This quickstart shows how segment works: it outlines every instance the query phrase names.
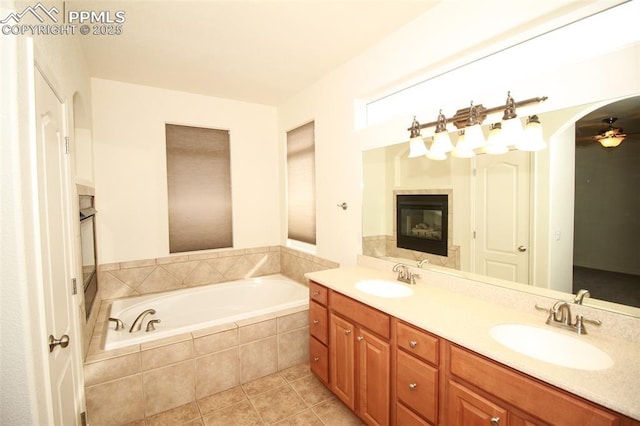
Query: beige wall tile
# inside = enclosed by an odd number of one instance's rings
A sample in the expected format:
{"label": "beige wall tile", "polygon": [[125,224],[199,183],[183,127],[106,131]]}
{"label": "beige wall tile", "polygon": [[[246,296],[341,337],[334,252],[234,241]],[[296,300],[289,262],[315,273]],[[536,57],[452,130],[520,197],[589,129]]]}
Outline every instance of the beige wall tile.
{"label": "beige wall tile", "polygon": [[200,337],[194,339],[195,356],[199,356],[221,351],[227,349],[238,346],[238,329],[234,325],[234,328],[226,330]]}
{"label": "beige wall tile", "polygon": [[283,316],[278,317],[277,322],[277,332],[281,333],[297,329],[303,327],[308,326],[308,310],[300,312]]}
{"label": "beige wall tile", "polygon": [[110,272],[105,272],[100,275],[99,282],[100,289],[103,299],[111,299],[130,296],[133,293],[133,289],[129,287],[123,282],[118,279]]}
{"label": "beige wall tile", "polygon": [[210,261],[203,261],[198,263],[198,264],[188,276],[183,280],[183,284],[189,287],[224,282],[225,278],[221,273],[210,265]]}
{"label": "beige wall tile", "polygon": [[90,386],[131,375],[135,374],[140,372],[140,353],[132,354],[87,364],[84,367],[84,382],[85,386]]}
{"label": "beige wall tile", "polygon": [[165,291],[178,289],[182,288],[182,283],[164,269],[160,267],[156,267],[150,275],[135,289],[142,294]]}
{"label": "beige wall tile", "polygon": [[159,265],[164,265],[174,263],[185,262],[189,261],[189,255],[175,255],[156,259],[156,263]]}
{"label": "beige wall tile", "polygon": [[262,339],[276,334],[277,330],[277,320],[274,318],[268,320],[257,322],[253,324],[245,325],[239,327],[239,341],[240,345],[250,342]]}
{"label": "beige wall tile", "polygon": [[142,379],[141,373],[136,375],[94,386],[90,386],[86,388],[86,399],[88,423],[94,426],[125,424],[145,418]]}
{"label": "beige wall tile", "polygon": [[195,401],[195,384],[194,361],[191,360],[177,364],[156,369],[143,373],[144,403],[146,416],[151,416],[170,409]]}
{"label": "beige wall tile", "polygon": [[234,348],[197,358],[195,359],[196,377],[196,395],[198,399],[238,386],[240,383],[240,366],[238,348]]}
{"label": "beige wall tile", "polygon": [[309,326],[285,333],[278,334],[278,370],[282,370],[308,361],[309,357]]}
{"label": "beige wall tile", "polygon": [[131,288],[136,289],[156,268],[155,264],[151,266],[148,266],[132,268],[123,269],[111,271],[114,276]]}
{"label": "beige wall tile", "polygon": [[170,263],[160,266],[164,269],[177,279],[181,283],[188,277],[199,264],[201,262],[195,261],[191,261],[187,262],[182,262]]}
{"label": "beige wall tile", "polygon": [[191,333],[183,333],[178,335],[168,337],[147,342],[141,344],[141,350],[143,351],[160,347],[186,341],[191,341],[192,337]]}
{"label": "beige wall tile", "polygon": [[144,371],[153,369],[165,366],[189,359],[193,358],[194,355],[193,342],[190,338],[190,340],[160,347],[148,350],[143,350],[141,353],[141,364]]}
{"label": "beige wall tile", "polygon": [[277,359],[277,340],[276,335],[268,338],[243,345],[240,346],[241,382],[244,383],[276,372],[278,364]]}
{"label": "beige wall tile", "polygon": [[132,268],[157,265],[155,259],[144,259],[142,260],[138,260],[123,262],[120,263],[120,267],[121,269]]}

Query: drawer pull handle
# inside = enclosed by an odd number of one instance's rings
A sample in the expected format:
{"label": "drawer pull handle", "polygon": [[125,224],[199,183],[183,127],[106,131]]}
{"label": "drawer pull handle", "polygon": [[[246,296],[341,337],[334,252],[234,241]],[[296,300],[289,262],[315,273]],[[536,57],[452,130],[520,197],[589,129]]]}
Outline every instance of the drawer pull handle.
{"label": "drawer pull handle", "polygon": [[319,322],[319,320],[315,319],[313,320],[313,324],[318,324]]}
{"label": "drawer pull handle", "polygon": [[344,333],[347,335],[349,335],[351,333],[351,329],[345,329]]}
{"label": "drawer pull handle", "polygon": [[316,356],[316,357],[313,358],[314,362],[319,362],[320,358]]}
{"label": "drawer pull handle", "polygon": [[413,340],[409,342],[409,344],[411,348],[415,348],[417,346],[418,342],[414,340]]}
{"label": "drawer pull handle", "polygon": [[318,292],[320,291],[315,291],[312,293],[312,297],[318,297],[320,293]]}
{"label": "drawer pull handle", "polygon": [[361,342],[362,341],[364,340],[364,337],[362,336],[357,336],[357,341]]}
{"label": "drawer pull handle", "polygon": [[500,418],[498,417],[492,417],[490,420],[492,426],[499,426],[500,420]]}
{"label": "drawer pull handle", "polygon": [[413,391],[414,390],[417,388],[417,383],[412,383],[410,384],[409,385],[409,389]]}

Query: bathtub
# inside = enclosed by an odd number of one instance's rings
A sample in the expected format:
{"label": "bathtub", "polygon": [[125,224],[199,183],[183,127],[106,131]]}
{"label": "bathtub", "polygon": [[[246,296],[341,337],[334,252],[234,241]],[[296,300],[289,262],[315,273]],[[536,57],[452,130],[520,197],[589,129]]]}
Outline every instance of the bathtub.
{"label": "bathtub", "polygon": [[[112,302],[109,317],[122,320],[125,325],[124,329],[116,331],[116,323],[109,321],[102,342],[102,349],[109,350],[134,345],[214,326],[238,321],[297,307],[308,306],[308,287],[294,281],[282,275],[277,274],[263,277],[247,279],[147,295],[119,299]],[[130,333],[129,329],[139,314],[148,309],[154,309],[156,313],[145,317],[140,331]],[[159,319],[153,331],[146,331],[148,320]]]}

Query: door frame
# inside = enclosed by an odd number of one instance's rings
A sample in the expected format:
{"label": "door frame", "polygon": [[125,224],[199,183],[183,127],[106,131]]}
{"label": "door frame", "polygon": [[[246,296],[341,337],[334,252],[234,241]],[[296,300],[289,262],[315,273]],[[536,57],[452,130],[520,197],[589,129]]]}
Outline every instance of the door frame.
{"label": "door frame", "polygon": [[[46,322],[44,292],[43,261],[40,252],[43,241],[40,226],[40,204],[37,175],[41,172],[38,168],[37,132],[35,118],[36,113],[35,90],[36,73],[40,73],[60,102],[62,110],[62,138],[70,138],[70,126],[73,109],[72,100],[61,95],[60,85],[56,83],[55,74],[38,60],[38,51],[31,40],[27,45],[28,96],[29,110],[29,162],[33,180],[29,181],[31,214],[25,226],[33,228],[32,243],[35,253],[31,267],[35,272],[29,290],[31,294],[31,303],[35,302],[37,308],[29,311],[42,314],[32,316],[31,350],[34,356],[33,375],[33,384],[37,399],[38,421],[43,424],[54,424],[52,388],[49,369],[49,351],[47,338],[50,328]],[[83,335],[81,307],[83,295],[80,282],[77,293],[71,296],[71,328],[75,337],[69,348],[72,352],[72,367],[74,371],[76,393],[73,397],[78,410],[77,419],[81,418],[81,413],[86,411],[83,371]],[[76,190],[72,181],[73,173],[71,158],[71,150],[64,156],[67,179],[66,186],[67,199],[64,219],[69,225],[69,233],[65,236],[66,242],[70,248],[68,257],[65,261],[71,278],[77,279],[79,267],[77,259],[78,249],[74,235],[79,233],[78,206],[73,203]]]}

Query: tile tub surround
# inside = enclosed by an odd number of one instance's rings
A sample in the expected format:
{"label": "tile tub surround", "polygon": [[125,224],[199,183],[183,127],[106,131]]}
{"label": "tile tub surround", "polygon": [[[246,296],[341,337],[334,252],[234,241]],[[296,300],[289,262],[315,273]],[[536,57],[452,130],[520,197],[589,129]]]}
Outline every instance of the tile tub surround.
{"label": "tile tub surround", "polygon": [[218,283],[279,273],[301,283],[306,283],[304,273],[339,267],[337,263],[281,246],[271,246],[246,249],[235,249],[196,253],[159,258],[107,264],[100,264],[98,268],[102,300],[106,300]]}
{"label": "tile tub surround", "polygon": [[109,302],[103,302],[84,368],[85,384],[88,417],[91,425],[124,424],[155,415],[295,366],[308,362],[308,308],[299,308],[181,335],[144,344],[108,351],[100,351],[101,327],[109,310]]}
{"label": "tile tub surround", "polygon": [[85,324],[83,336],[83,354],[87,354],[97,321],[100,301],[197,286],[225,282],[240,279],[280,273],[300,283],[307,284],[304,273],[339,267],[338,263],[281,246],[271,246],[246,249],[234,249],[195,253],[158,258],[107,264],[100,264],[98,268],[99,280],[99,293],[90,319]]}

